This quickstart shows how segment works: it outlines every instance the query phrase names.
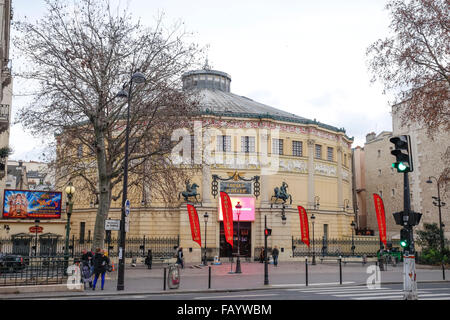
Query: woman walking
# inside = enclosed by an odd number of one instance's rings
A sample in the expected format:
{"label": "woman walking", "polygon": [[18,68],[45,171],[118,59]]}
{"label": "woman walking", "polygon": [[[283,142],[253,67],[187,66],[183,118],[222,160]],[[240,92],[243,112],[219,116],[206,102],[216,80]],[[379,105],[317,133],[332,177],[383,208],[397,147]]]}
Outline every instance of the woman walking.
{"label": "woman walking", "polygon": [[95,254],[93,259],[94,269],[94,273],[95,275],[93,285],[93,290],[95,290],[96,284],[99,277],[101,274],[101,290],[105,289],[104,288],[105,276],[107,269],[107,268],[110,263],[109,257],[105,256],[103,249],[98,248]]}

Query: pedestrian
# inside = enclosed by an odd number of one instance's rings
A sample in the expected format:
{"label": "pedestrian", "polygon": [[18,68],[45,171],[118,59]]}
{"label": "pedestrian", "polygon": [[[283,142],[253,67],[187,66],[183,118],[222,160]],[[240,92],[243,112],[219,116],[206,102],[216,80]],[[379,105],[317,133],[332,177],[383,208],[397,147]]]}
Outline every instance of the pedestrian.
{"label": "pedestrian", "polygon": [[150,249],[149,248],[148,253],[145,259],[145,264],[146,264],[148,269],[151,269],[152,267],[152,250]]}
{"label": "pedestrian", "polygon": [[264,261],[264,249],[262,249],[260,253],[260,258],[259,256],[260,262],[261,263],[265,262]]}
{"label": "pedestrian", "polygon": [[183,255],[182,247],[179,247],[177,253],[177,264],[180,264],[183,270],[184,266]]}
{"label": "pedestrian", "polygon": [[93,288],[91,289],[95,290],[96,285],[97,281],[101,274],[101,290],[104,290],[105,275],[109,265],[110,265],[110,261],[108,257],[106,256],[105,256],[104,252],[101,248],[97,248],[96,252],[93,259],[94,271],[94,277]]}
{"label": "pedestrian", "polygon": [[272,251],[272,254],[275,267],[277,267],[278,261],[279,250],[278,249],[276,245]]}
{"label": "pedestrian", "polygon": [[92,288],[93,263],[92,260],[93,256],[92,252],[85,249],[82,251],[81,260],[81,266],[80,264],[81,270],[82,280],[84,284],[84,285],[86,289],[86,283],[88,283],[90,288]]}

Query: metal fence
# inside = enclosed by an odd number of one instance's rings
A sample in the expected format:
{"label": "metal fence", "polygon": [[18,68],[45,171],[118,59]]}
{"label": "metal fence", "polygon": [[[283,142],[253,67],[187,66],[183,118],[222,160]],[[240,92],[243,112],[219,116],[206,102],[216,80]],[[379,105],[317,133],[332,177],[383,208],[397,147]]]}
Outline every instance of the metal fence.
{"label": "metal fence", "polygon": [[[13,237],[0,239],[0,253],[19,255],[26,257],[64,257],[66,241],[63,237],[41,237],[37,238],[30,236],[11,236]],[[149,249],[151,249],[153,258],[156,259],[170,258],[175,255],[176,249],[179,245],[179,236],[175,237],[130,237],[126,238],[125,249],[125,257],[129,258],[146,256]],[[69,240],[68,253],[71,258],[77,258],[81,256],[83,250],[95,250],[92,239],[76,239],[73,235]],[[102,247],[108,253],[109,257],[118,257],[119,238],[106,238]]]}
{"label": "metal fence", "polygon": [[[292,238],[292,247],[293,257],[311,256],[313,253],[317,256],[361,256],[374,257],[380,249],[380,241],[376,238],[355,238],[352,240],[351,238],[337,239],[325,239],[325,238],[310,240],[310,245],[309,247],[298,238]],[[393,247],[399,247],[399,240],[393,240],[389,243]]]}
{"label": "metal fence", "polygon": [[12,260],[2,260],[0,263],[0,286],[16,286],[39,285],[60,284],[67,283],[68,276],[65,273],[69,265],[73,264],[73,259],[68,259],[67,261],[62,257],[19,257]]}

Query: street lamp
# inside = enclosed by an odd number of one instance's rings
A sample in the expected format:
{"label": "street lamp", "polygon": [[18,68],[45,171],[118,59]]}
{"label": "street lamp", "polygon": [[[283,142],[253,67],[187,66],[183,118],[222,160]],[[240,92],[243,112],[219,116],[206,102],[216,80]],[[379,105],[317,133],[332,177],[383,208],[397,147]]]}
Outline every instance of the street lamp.
{"label": "street lamp", "polygon": [[37,219],[35,221],[35,258],[37,255],[38,239],[38,229],[40,221],[41,220]]}
{"label": "street lamp", "polygon": [[312,243],[313,245],[313,254],[312,265],[316,265],[315,252],[315,244],[314,227],[315,217],[313,213],[311,216],[312,227],[313,235]]}
{"label": "street lamp", "polygon": [[440,191],[440,184],[437,178],[433,176],[432,176],[425,182],[431,184],[432,184],[432,182],[431,178],[433,178],[436,180],[438,193],[438,198],[434,197],[432,198],[438,202],[436,204],[433,200],[434,205],[438,207],[439,218],[440,236],[442,266],[443,274],[443,278],[445,281],[445,269],[443,261],[444,243],[443,227],[444,227],[441,216],[441,207],[445,206],[445,202],[441,202]]}
{"label": "street lamp", "polygon": [[352,256],[354,256],[355,247],[354,238],[354,230],[356,225],[354,221],[352,221],[350,225],[352,229],[352,247],[351,245]]}
{"label": "street lamp", "polygon": [[240,202],[238,202],[235,207],[238,218],[238,248],[236,265],[236,269],[235,273],[241,273],[240,256],[240,216],[242,205],[241,207]]}
{"label": "street lamp", "polygon": [[[125,218],[126,216],[125,209],[127,201],[128,167],[128,158],[130,122],[130,109],[132,98],[132,87],[133,83],[138,84],[144,83],[146,80],[145,76],[140,72],[136,71],[131,77],[129,83],[125,84],[122,89],[118,92],[117,97],[122,98],[127,98],[127,121],[126,126],[125,145],[125,149],[123,182],[122,203],[122,207],[120,229],[119,257],[118,272],[118,277],[117,290],[124,290],[124,280],[125,258],[125,239],[126,235],[125,228]],[[128,92],[124,91],[128,84]]]}
{"label": "street lamp", "polygon": [[203,261],[204,259],[203,265],[207,266],[207,247],[206,243],[207,239],[207,224],[209,216],[207,212],[206,211],[204,215],[205,229],[205,238],[204,243],[205,241],[204,248],[204,256]]}
{"label": "street lamp", "polygon": [[348,199],[344,199],[343,211],[345,212],[345,211],[349,209],[349,201]]}
{"label": "street lamp", "polygon": [[319,196],[315,196],[314,199],[314,210],[319,210],[320,203],[319,202],[320,198]]}
{"label": "street lamp", "polygon": [[68,186],[65,188],[65,192],[67,196],[67,202],[66,204],[68,208],[67,211],[66,235],[64,252],[65,260],[65,265],[67,271],[68,263],[68,252],[69,246],[70,226],[70,220],[73,208],[73,203],[72,198],[75,192],[75,188],[72,184],[72,182],[69,182]]}

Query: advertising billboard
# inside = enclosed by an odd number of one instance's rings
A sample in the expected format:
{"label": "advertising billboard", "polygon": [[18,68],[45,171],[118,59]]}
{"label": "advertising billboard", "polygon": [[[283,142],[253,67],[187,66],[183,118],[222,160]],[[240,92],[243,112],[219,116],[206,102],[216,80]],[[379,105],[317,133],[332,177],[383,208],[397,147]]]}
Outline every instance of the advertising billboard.
{"label": "advertising billboard", "polygon": [[61,218],[61,213],[62,193],[60,192],[37,191],[17,190],[4,190],[3,217],[5,219],[57,219]]}
{"label": "advertising billboard", "polygon": [[[233,221],[238,221],[238,217],[237,212],[235,206],[239,201],[242,208],[239,210],[241,211],[239,219],[241,221],[255,221],[255,197],[235,196],[229,196],[232,203],[233,213]],[[221,206],[219,201],[219,221],[223,221],[223,215]]]}

